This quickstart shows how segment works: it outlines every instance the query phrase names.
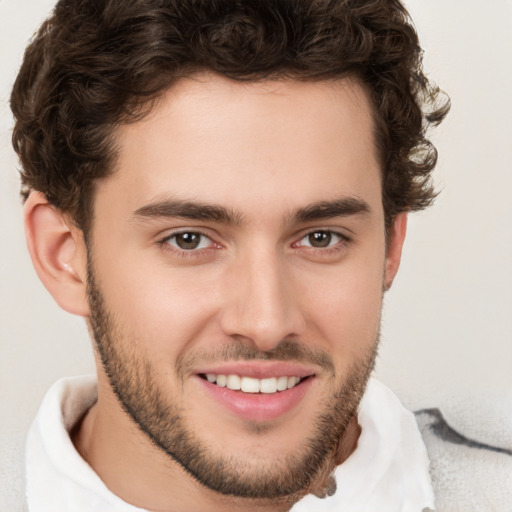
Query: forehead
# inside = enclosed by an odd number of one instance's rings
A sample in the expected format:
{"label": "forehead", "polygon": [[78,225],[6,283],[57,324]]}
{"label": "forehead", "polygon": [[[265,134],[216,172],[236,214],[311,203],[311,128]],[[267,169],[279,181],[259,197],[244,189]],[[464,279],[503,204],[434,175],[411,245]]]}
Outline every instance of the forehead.
{"label": "forehead", "polygon": [[357,81],[350,79],[334,81],[305,82],[286,80],[247,83],[234,81],[215,75],[205,74],[182,80],[159,98],[149,115],[139,122],[119,127],[117,133],[118,158],[115,173],[98,186],[96,204],[117,205],[133,212],[148,203],[168,197],[223,205],[250,216],[252,211],[262,218],[262,204],[269,210],[292,210],[310,203],[335,199],[341,196],[359,197],[369,203],[381,204],[381,178],[374,140],[371,109],[366,92]]}

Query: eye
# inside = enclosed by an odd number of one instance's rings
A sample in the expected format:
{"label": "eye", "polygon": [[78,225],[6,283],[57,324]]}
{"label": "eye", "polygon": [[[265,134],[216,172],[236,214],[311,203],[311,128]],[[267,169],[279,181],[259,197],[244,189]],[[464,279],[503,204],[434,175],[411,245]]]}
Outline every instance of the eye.
{"label": "eye", "polygon": [[332,247],[336,245],[345,238],[343,236],[337,233],[331,231],[325,230],[320,230],[318,231],[310,232],[299,241],[299,245],[304,247],[310,247],[319,249]]}
{"label": "eye", "polygon": [[191,251],[203,249],[210,247],[213,244],[210,238],[202,233],[190,231],[176,233],[166,238],[163,242],[164,243],[183,251]]}

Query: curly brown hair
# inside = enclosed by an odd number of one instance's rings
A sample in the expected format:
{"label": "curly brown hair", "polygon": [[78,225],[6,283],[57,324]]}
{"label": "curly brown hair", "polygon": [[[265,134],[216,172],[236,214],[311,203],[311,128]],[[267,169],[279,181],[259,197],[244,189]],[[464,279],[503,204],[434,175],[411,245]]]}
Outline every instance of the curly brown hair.
{"label": "curly brown hair", "polygon": [[44,193],[49,202],[67,213],[85,233],[92,219],[92,198],[96,181],[112,173],[115,160],[115,129],[119,124],[137,121],[149,111],[154,100],[182,77],[206,70],[237,80],[256,81],[269,79],[322,80],[355,77],[365,84],[373,105],[376,142],[383,171],[383,204],[388,228],[396,213],[422,209],[431,204],[435,195],[431,181],[431,173],[437,161],[437,152],[426,136],[427,128],[440,122],[449,110],[449,100],[425,75],[422,68],[422,51],[408,13],[398,0],[60,0],[28,47],[11,95],[11,106],[15,119],[13,144],[21,162],[22,193],[25,197],[34,189]]}

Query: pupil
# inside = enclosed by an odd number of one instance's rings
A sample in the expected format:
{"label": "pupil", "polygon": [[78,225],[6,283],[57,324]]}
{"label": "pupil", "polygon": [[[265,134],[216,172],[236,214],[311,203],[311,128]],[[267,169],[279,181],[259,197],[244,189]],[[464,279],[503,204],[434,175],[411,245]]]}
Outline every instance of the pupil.
{"label": "pupil", "polygon": [[314,247],[327,247],[330,245],[332,237],[331,233],[327,232],[314,232],[309,235],[309,243]]}
{"label": "pupil", "polygon": [[176,242],[178,246],[182,249],[189,250],[194,249],[198,247],[200,243],[200,235],[196,233],[182,233],[176,235]]}

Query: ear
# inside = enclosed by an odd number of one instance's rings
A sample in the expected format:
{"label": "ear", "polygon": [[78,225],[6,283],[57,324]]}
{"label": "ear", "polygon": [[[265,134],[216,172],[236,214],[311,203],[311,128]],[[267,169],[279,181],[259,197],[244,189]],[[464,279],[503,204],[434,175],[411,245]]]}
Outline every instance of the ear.
{"label": "ear", "polygon": [[85,317],[89,316],[89,310],[86,291],[87,275],[87,254],[82,231],[74,225],[64,213],[48,203],[44,195],[34,190],[26,201],[24,208],[25,232],[28,247],[35,270],[43,284],[61,308],[71,313]]}
{"label": "ear", "polygon": [[391,286],[396,275],[397,274],[401,259],[402,250],[405,238],[407,225],[407,213],[404,212],[397,215],[394,219],[390,230],[386,257],[384,282],[385,290],[388,290]]}

